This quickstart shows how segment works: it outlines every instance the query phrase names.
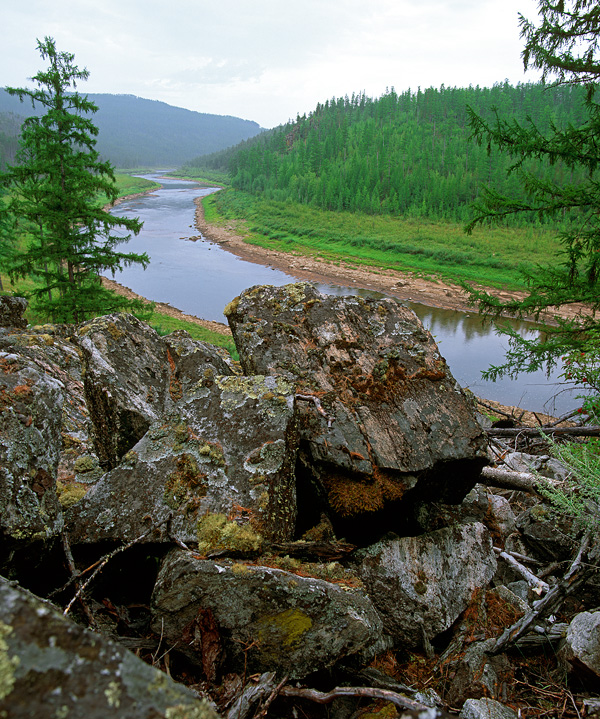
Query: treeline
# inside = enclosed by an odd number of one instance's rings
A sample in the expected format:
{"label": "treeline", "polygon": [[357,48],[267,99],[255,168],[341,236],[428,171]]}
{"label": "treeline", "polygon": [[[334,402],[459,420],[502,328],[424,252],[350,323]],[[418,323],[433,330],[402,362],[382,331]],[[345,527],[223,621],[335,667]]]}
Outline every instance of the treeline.
{"label": "treeline", "polygon": [[[236,144],[259,133],[261,129],[258,123],[234,117],[200,113],[131,95],[87,94],[87,98],[97,105],[98,111],[94,116],[94,121],[99,131],[96,148],[103,159],[108,160],[118,168],[155,167],[175,167],[186,161],[190,156],[211,153]],[[19,99],[0,89],[0,167],[7,162],[12,163],[19,133],[23,117],[39,112],[39,108],[32,109],[31,103],[20,103]],[[5,144],[2,135],[4,126],[7,139]],[[17,119],[10,124],[10,117]]]}
{"label": "treeline", "polygon": [[[361,94],[326,101],[309,114],[297,117],[296,121],[264,133],[233,148],[187,162],[188,168],[227,169],[233,187],[279,201],[295,201],[330,210],[346,210],[377,214],[424,216],[462,221],[467,219],[470,205],[477,197],[483,185],[489,184],[508,194],[519,196],[523,193],[517,175],[506,173],[512,162],[510,158],[477,145],[470,137],[467,108],[493,120],[495,107],[501,117],[526,122],[528,118],[541,129],[570,124],[577,125],[585,120],[584,89],[577,87],[548,88],[542,84],[520,84],[515,87],[505,83],[489,88],[435,88],[397,93],[392,89],[376,100]],[[557,164],[550,170],[552,178],[561,183],[578,180],[569,169]]]}

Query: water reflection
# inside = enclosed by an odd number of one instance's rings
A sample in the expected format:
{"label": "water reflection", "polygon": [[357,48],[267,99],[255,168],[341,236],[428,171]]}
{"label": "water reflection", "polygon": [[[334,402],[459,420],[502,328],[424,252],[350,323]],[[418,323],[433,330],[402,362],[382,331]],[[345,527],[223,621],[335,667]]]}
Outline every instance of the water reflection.
{"label": "water reflection", "polygon": [[[250,286],[258,284],[282,285],[296,280],[295,275],[245,261],[227,252],[217,245],[204,240],[192,241],[200,236],[194,224],[194,198],[213,191],[198,187],[195,183],[152,175],[145,176],[161,182],[162,187],[149,195],[124,202],[113,209],[114,214],[127,217],[138,216],[145,223],[142,232],[125,246],[127,251],[148,253],[152,261],[146,271],[137,266],[131,266],[115,276],[116,280],[138,293],[155,301],[168,303],[187,313],[211,320],[224,321],[223,309],[228,302]],[[481,379],[481,370],[503,361],[507,339],[496,335],[492,327],[475,314],[467,314],[410,303],[411,307],[434,336],[453,373],[461,385],[468,387],[479,396],[537,411],[561,414],[576,406],[572,394],[563,392],[556,372],[547,376],[542,372],[524,375],[515,380],[504,379],[493,383]],[[358,294],[364,296],[376,294],[366,290],[330,285],[317,285],[322,292],[337,295]],[[517,327],[521,332],[533,334],[536,330],[531,324],[520,322]]]}

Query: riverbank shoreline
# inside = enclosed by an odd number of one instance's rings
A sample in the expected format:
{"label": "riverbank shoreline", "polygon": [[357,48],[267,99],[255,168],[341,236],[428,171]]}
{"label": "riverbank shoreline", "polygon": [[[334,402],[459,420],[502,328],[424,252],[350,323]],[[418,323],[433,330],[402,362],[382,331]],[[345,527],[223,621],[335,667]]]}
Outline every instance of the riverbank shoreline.
{"label": "riverbank shoreline", "polygon": [[[203,237],[244,260],[272,268],[292,275],[300,280],[377,291],[404,301],[412,302],[441,309],[477,314],[477,308],[469,304],[467,295],[461,286],[440,280],[425,279],[412,273],[365,265],[358,266],[350,262],[332,262],[319,257],[272,250],[248,243],[236,232],[235,221],[225,226],[210,224],[206,221],[201,196],[195,199],[195,224]],[[557,324],[554,315],[564,319],[574,319],[587,311],[584,305],[574,304],[557,308],[551,313],[542,314],[541,318],[549,324]],[[498,290],[477,285],[477,289],[486,290],[504,302],[515,298],[522,299],[527,295],[523,292]],[[525,318],[535,322],[533,317]]]}

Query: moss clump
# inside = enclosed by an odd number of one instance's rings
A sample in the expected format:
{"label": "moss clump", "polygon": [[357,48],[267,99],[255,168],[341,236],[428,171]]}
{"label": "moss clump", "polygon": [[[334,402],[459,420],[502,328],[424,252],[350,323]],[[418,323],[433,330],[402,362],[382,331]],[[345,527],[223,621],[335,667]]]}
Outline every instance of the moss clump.
{"label": "moss clump", "polygon": [[206,495],[208,488],[206,481],[207,475],[200,470],[196,461],[192,455],[185,453],[176,458],[176,469],[167,478],[163,497],[165,502],[171,509],[182,510],[187,513],[197,511],[200,505],[200,500]]}
{"label": "moss clump", "polygon": [[88,490],[88,486],[76,483],[64,483],[60,481],[57,481],[56,486],[59,502],[64,510],[68,509],[80,501],[84,497]]}
{"label": "moss clump", "polygon": [[0,701],[10,695],[14,686],[16,680],[15,675],[15,671],[20,662],[18,656],[9,656],[9,648],[6,639],[12,632],[12,627],[0,621]]}
{"label": "moss clump", "polygon": [[214,551],[230,551],[238,553],[255,553],[260,551],[263,541],[261,536],[252,529],[248,524],[240,525],[232,521],[228,521],[226,516],[222,514],[206,514],[198,523],[197,529],[198,543],[198,551],[201,555],[205,556]]}
{"label": "moss clump", "polygon": [[326,478],[326,487],[332,508],[342,517],[350,517],[381,510],[387,502],[400,500],[406,489],[398,479],[376,468],[372,475],[361,480],[342,475],[331,475]]}
{"label": "moss clump", "polygon": [[219,467],[226,467],[226,462],[222,447],[219,444],[207,442],[198,449],[198,454],[202,457],[206,458],[216,466]]}
{"label": "moss clump", "polygon": [[264,616],[258,620],[258,628],[259,645],[270,647],[273,652],[277,646],[292,649],[299,645],[305,633],[311,629],[313,623],[310,617],[301,610],[297,608],[286,610],[276,615]]}
{"label": "moss clump", "polygon": [[222,313],[227,317],[236,313],[240,302],[240,296],[234,298],[231,302],[226,305]]}

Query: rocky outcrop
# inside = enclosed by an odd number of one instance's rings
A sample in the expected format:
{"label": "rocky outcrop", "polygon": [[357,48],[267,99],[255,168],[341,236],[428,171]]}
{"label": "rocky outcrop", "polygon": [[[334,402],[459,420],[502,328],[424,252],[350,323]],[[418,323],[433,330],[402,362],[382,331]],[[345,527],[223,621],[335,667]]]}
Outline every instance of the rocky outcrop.
{"label": "rocky outcrop", "polygon": [[217,719],[217,714],[207,702],[199,700],[192,692],[167,677],[115,643],[66,619],[51,606],[0,577],[0,714],[13,719],[29,719],[33,717],[68,717],[92,719],[105,719],[108,715],[114,719],[185,719]]}
{"label": "rocky outcrop", "polygon": [[217,515],[256,536],[257,548],[262,540],[283,541],[293,538],[296,515],[294,465],[296,445],[293,388],[284,380],[271,377],[212,376],[201,380],[185,396],[178,406],[180,414],[153,424],[143,437],[125,456],[117,467],[105,475],[69,513],[69,526],[72,542],[95,542],[107,539],[129,541],[145,533],[152,524],[162,523],[147,538],[147,542],[166,541],[197,542],[204,514]]}
{"label": "rocky outcrop", "polygon": [[410,647],[420,646],[450,627],[471,602],[478,591],[489,583],[496,570],[496,562],[489,533],[481,524],[476,523],[433,531],[421,536],[384,539],[360,552],[357,572],[365,584],[368,593],[382,618],[385,631],[400,645]]}
{"label": "rocky outcrop", "polygon": [[312,577],[303,576],[275,568],[224,560],[214,561],[199,559],[189,552],[174,550],[165,559],[157,580],[152,602],[155,626],[170,641],[198,663],[202,663],[202,631],[199,618],[203,611],[211,613],[228,657],[226,670],[247,668],[250,672],[272,671],[295,678],[300,678],[374,645],[381,639],[381,621],[371,602],[362,590]]}
{"label": "rocky outcrop", "polygon": [[[275,716],[294,716],[303,688],[278,697],[278,682],[286,677],[344,689],[350,684],[411,695],[408,706],[433,705],[486,712],[511,693],[515,666],[497,637],[513,621],[529,613],[559,579],[554,559],[568,560],[578,542],[557,537],[555,520],[534,496],[502,494],[476,483],[485,460],[485,441],[469,399],[456,384],[432,340],[412,312],[393,301],[321,295],[308,284],[251,288],[229,306],[228,314],[241,362],[181,331],[164,338],[130,315],[110,315],[78,326],[19,327],[18,314],[0,332],[0,569],[125,645],[217,701],[222,712],[236,718],[267,715],[272,701]],[[25,690],[46,702],[53,715],[204,717],[213,711],[161,680],[165,694],[152,694],[156,674],[146,674],[124,649],[73,625],[12,585],[0,584],[0,698],[21,707]],[[592,623],[571,623],[569,659],[578,672],[595,672]],[[559,642],[566,628],[538,615],[526,647]],[[359,709],[356,699],[337,695],[330,715],[349,716]],[[598,607],[591,580],[578,597],[578,610]]]}
{"label": "rocky outcrop", "polygon": [[17,354],[0,352],[0,530],[13,539],[20,540],[48,539],[61,531],[63,523],[61,510],[56,489],[56,481],[61,441],[61,429],[62,407],[65,401],[65,389],[62,384],[45,373],[31,361]]}
{"label": "rocky outcrop", "polygon": [[449,371],[432,338],[412,311],[392,300],[323,296],[312,285],[301,283],[279,287],[253,287],[234,300],[225,310],[245,374],[276,374],[296,383],[299,392],[319,399],[328,417],[318,413],[309,401],[300,410],[300,465],[314,487],[314,499],[322,501],[341,533],[347,535],[352,525],[345,521],[359,518],[363,535],[366,523],[381,524],[380,512],[387,510],[407,518],[411,506],[434,495],[440,501],[459,502],[474,484],[486,460],[484,436],[469,403]]}

